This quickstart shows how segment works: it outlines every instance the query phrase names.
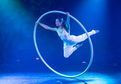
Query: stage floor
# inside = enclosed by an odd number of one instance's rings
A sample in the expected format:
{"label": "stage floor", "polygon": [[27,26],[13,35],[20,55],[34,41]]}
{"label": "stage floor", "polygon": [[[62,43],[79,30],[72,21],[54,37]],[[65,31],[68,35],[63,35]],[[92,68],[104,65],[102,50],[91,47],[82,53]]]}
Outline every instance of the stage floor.
{"label": "stage floor", "polygon": [[75,79],[66,78],[59,76],[55,74],[43,73],[8,73],[6,74],[1,74],[0,77],[0,84],[121,84],[120,80],[121,78],[121,73],[119,74],[111,74],[111,75],[96,73],[86,73],[83,75]]}

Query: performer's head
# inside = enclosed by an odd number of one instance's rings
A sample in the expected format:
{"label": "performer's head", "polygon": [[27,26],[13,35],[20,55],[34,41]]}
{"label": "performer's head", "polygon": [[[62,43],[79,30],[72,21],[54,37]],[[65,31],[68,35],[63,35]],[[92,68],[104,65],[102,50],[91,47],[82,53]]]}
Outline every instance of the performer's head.
{"label": "performer's head", "polygon": [[56,19],[55,23],[57,27],[58,25],[58,27],[62,26],[63,22],[64,22],[63,18],[59,19]]}

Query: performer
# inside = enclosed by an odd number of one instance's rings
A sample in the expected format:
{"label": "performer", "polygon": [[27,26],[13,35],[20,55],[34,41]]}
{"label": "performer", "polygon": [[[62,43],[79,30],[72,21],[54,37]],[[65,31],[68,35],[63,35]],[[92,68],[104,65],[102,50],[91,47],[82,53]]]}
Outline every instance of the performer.
{"label": "performer", "polygon": [[66,14],[67,16],[67,20],[64,22],[63,18],[59,19],[56,19],[55,23],[57,27],[58,28],[53,28],[46,25],[42,23],[38,22],[37,24],[41,25],[42,27],[48,30],[55,31],[56,31],[58,35],[63,42],[64,46],[63,45],[64,55],[65,58],[71,57],[69,56],[77,49],[82,45],[78,43],[81,43],[79,42],[85,41],[88,37],[89,36],[93,35],[99,32],[99,30],[93,30],[89,32],[88,31],[88,36],[85,34],[87,33],[85,33],[81,35],[76,36],[74,35],[70,35],[70,19],[68,11]]}

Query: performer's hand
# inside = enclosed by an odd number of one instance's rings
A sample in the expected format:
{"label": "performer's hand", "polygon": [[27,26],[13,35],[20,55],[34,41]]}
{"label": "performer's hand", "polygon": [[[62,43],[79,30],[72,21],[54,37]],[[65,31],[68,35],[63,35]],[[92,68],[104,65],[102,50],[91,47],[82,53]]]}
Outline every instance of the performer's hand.
{"label": "performer's hand", "polygon": [[68,12],[65,13],[68,15],[70,15],[70,13]]}
{"label": "performer's hand", "polygon": [[39,24],[38,20],[37,22],[36,20],[35,24]]}

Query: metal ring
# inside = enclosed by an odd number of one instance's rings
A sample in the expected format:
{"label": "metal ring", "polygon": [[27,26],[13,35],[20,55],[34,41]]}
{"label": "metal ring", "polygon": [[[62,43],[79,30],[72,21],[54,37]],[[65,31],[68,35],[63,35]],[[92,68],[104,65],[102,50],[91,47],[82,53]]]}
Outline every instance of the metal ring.
{"label": "metal ring", "polygon": [[33,35],[35,47],[38,54],[43,63],[52,71],[57,74],[61,76],[66,77],[72,78],[80,76],[86,72],[88,70],[92,63],[93,57],[93,46],[90,36],[89,36],[87,31],[84,26],[83,26],[81,22],[78,22],[80,21],[76,19],[76,18],[69,14],[69,15],[71,18],[72,19],[76,21],[81,27],[85,32],[88,37],[89,42],[90,46],[91,54],[90,60],[88,65],[84,71],[78,74],[74,75],[66,75],[59,72],[50,67],[45,60],[44,60],[39,51],[36,40],[36,31],[38,23],[37,25],[36,23],[37,23],[45,16],[52,13],[58,13],[66,15],[66,13],[62,11],[58,11],[54,10],[55,11],[49,11],[41,15],[38,20],[37,20],[35,24],[34,29]]}

